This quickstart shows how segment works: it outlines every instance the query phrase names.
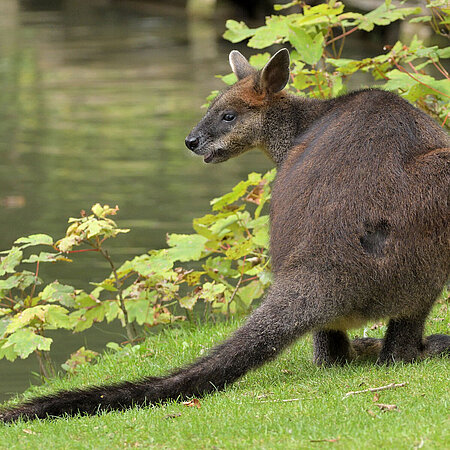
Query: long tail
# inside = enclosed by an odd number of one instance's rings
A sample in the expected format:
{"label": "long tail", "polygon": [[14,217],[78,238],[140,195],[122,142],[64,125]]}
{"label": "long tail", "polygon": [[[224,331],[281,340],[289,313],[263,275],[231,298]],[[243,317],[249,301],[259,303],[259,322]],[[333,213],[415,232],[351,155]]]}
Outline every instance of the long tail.
{"label": "long tail", "polygon": [[96,386],[81,390],[61,391],[49,396],[39,397],[17,406],[0,412],[0,421],[13,422],[20,418],[26,419],[43,418],[49,416],[74,415],[78,413],[95,414],[102,410],[114,410],[123,409],[136,405],[147,405],[197,396],[216,390],[220,390],[242,376],[251,369],[255,368],[273,358],[300,335],[307,331],[309,327],[304,321],[298,321],[292,308],[286,308],[268,298],[266,302],[250,316],[246,323],[227,340],[212,350],[208,356],[201,358],[185,368],[179,369],[164,377],[149,377],[136,382],[127,382],[106,386]]}

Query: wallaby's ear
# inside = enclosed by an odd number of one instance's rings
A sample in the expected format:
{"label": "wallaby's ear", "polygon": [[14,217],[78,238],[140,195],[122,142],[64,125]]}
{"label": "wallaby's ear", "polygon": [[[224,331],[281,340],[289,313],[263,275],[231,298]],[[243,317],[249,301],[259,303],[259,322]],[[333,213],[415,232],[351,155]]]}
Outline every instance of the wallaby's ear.
{"label": "wallaby's ear", "polygon": [[233,72],[239,80],[240,80],[250,75],[255,72],[255,69],[251,66],[246,58],[237,50],[232,50],[229,55],[229,62]]}
{"label": "wallaby's ear", "polygon": [[290,74],[290,59],[289,52],[285,47],[273,55],[263,68],[261,71],[259,86],[260,90],[269,93],[276,93],[282,90],[288,82]]}

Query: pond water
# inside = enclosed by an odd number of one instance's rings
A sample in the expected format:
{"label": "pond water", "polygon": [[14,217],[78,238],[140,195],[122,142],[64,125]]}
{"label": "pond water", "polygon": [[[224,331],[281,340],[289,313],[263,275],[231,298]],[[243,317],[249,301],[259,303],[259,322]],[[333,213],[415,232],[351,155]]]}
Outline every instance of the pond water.
{"label": "pond water", "polygon": [[[97,202],[120,206],[118,224],[133,230],[110,244],[111,253],[118,263],[150,249],[164,246],[166,232],[190,232],[192,219],[209,211],[209,200],[226,192],[251,171],[264,171],[272,166],[261,153],[254,152],[221,165],[206,165],[184,148],[184,137],[205,111],[200,108],[211,89],[221,89],[222,83],[213,75],[228,72],[227,54],[233,47],[219,38],[225,22],[199,22],[185,18],[183,8],[161,12],[156,6],[145,9],[102,1],[26,2],[2,0],[0,22],[0,249],[9,248],[17,237],[42,232],[57,238],[64,234],[67,219]],[[82,345],[101,351],[107,341],[125,341],[124,331],[118,325],[106,326],[101,325],[84,334],[58,333],[51,351],[58,365]],[[76,263],[42,268],[43,279],[56,279],[86,289],[88,281],[99,281],[109,273],[107,265],[94,254],[78,256]],[[31,372],[39,370],[34,356],[13,363],[0,360],[0,401],[38,381]],[[351,52],[358,52],[361,44],[350,46]]]}

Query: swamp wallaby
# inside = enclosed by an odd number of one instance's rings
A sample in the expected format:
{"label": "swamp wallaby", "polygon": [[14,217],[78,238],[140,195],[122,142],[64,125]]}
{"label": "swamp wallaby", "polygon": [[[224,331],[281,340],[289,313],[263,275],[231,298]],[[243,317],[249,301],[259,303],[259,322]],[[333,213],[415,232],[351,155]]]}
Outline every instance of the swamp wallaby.
{"label": "swamp wallaby", "polygon": [[[428,116],[394,94],[378,90],[363,90],[334,99],[321,101],[292,95],[283,90],[289,79],[289,53],[284,48],[274,55],[261,71],[255,71],[238,51],[230,52],[230,64],[239,81],[215,99],[204,117],[186,139],[186,145],[208,163],[219,163],[253,148],[261,148],[279,168],[271,203],[271,252],[274,281],[264,302],[230,338],[197,361],[166,376],[145,378],[140,381],[68,391],[34,399],[0,413],[3,422],[67,414],[88,413],[180,399],[222,389],[249,371],[272,359],[290,344],[307,332],[314,332],[314,360],[321,365],[346,362],[367,352],[373,352],[381,363],[408,362],[423,356],[450,352],[450,335],[436,335],[423,339],[424,321],[450,275],[450,145],[448,135]],[[350,342],[345,330],[379,318],[390,318],[385,339],[361,339]]]}

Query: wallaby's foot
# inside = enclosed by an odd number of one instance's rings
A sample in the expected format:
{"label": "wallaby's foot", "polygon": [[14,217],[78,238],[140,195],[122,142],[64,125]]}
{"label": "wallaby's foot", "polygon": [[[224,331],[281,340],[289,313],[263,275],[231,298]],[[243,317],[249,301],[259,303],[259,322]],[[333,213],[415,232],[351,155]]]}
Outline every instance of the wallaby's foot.
{"label": "wallaby's foot", "polygon": [[422,355],[423,358],[434,356],[450,356],[450,335],[436,334],[428,336],[424,339]]}
{"label": "wallaby's foot", "polygon": [[344,364],[353,359],[355,355],[350,344],[350,342],[346,333],[341,331],[327,330],[316,331],[313,335],[314,353],[314,363],[320,366],[329,366],[335,364]]}
{"label": "wallaby's foot", "polygon": [[351,344],[355,354],[355,359],[370,359],[377,360],[379,356],[384,343],[384,339],[366,337],[368,338],[357,338],[351,341]]}
{"label": "wallaby's foot", "polygon": [[423,339],[422,339],[424,323],[426,316],[419,318],[412,318],[390,319],[383,344],[378,361],[381,364],[391,364],[395,362],[411,362],[420,358],[424,348]]}
{"label": "wallaby's foot", "polygon": [[[422,349],[418,357],[420,359],[437,356],[450,356],[450,335],[435,334],[425,338],[421,347]],[[384,344],[384,339],[374,338],[358,338],[351,341],[352,347],[355,353],[355,359],[359,360],[362,359],[370,359],[377,360],[379,357]]]}

